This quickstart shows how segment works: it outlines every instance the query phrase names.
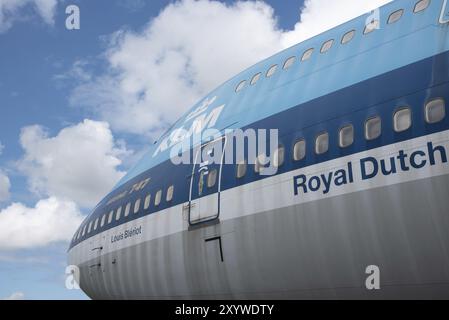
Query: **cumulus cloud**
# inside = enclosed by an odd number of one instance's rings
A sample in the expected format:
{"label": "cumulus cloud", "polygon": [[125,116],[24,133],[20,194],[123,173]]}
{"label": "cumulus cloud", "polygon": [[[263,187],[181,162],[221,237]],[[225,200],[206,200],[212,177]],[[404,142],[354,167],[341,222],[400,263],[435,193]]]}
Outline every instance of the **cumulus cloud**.
{"label": "cumulus cloud", "polygon": [[305,0],[304,7],[301,12],[300,21],[295,25],[294,30],[283,33],[283,46],[288,47],[319,34],[323,32],[377,8],[392,1],[392,0],[311,0]]}
{"label": "cumulus cloud", "polygon": [[256,61],[277,51],[280,33],[276,31],[276,22],[272,8],[261,2],[238,2],[232,5],[218,2],[187,0],[170,4],[141,32],[121,30],[115,33],[112,37],[109,50],[106,54],[110,72],[80,86],[74,92],[71,100],[72,104],[85,106],[111,123],[115,129],[136,133],[146,133],[150,130],[158,132],[160,128],[174,121],[183,110],[194,103],[201,95],[242,69]]}
{"label": "cumulus cloud", "polygon": [[107,123],[85,120],[79,124],[67,127],[61,130],[56,136],[52,137],[42,127],[37,125],[23,128],[20,137],[20,142],[25,154],[18,164],[19,169],[28,177],[28,182],[31,190],[41,196],[53,196],[70,199],[83,207],[90,207],[95,205],[113,186],[125,173],[118,169],[122,162],[120,158],[126,156],[130,153],[123,144],[115,140]]}
{"label": "cumulus cloud", "polygon": [[9,199],[10,195],[10,190],[11,184],[9,179],[7,175],[1,170],[0,171],[0,203]]}
{"label": "cumulus cloud", "polygon": [[71,201],[59,199],[55,197],[51,197],[47,199],[41,200],[32,208],[26,206],[20,203],[14,203],[8,207],[0,211],[0,249],[7,250],[26,249],[45,246],[56,242],[69,241],[82,221],[83,217],[75,203]]}
{"label": "cumulus cloud", "polygon": [[58,0],[0,0],[0,33],[8,30],[12,26],[15,21],[23,19],[22,16],[24,9],[29,6],[33,8],[38,15],[43,19],[45,23],[53,25],[55,12]]}
{"label": "cumulus cloud", "polygon": [[10,295],[10,296],[5,298],[4,300],[24,300],[25,298],[25,294],[22,292],[15,292]]}
{"label": "cumulus cloud", "polygon": [[278,26],[274,11],[268,4],[259,1],[237,2],[230,4],[206,0],[185,0],[170,4],[139,33],[124,29],[117,31],[111,38],[109,48],[105,54],[108,66],[107,72],[78,86],[71,95],[71,104],[84,107],[92,113],[110,122],[114,129],[134,133],[155,135],[177,119],[183,112],[211,90],[247,67],[283,49],[388,2],[390,0],[371,0],[367,1],[355,0],[306,0],[304,8],[291,8],[301,13],[300,21],[293,30],[281,30]]}

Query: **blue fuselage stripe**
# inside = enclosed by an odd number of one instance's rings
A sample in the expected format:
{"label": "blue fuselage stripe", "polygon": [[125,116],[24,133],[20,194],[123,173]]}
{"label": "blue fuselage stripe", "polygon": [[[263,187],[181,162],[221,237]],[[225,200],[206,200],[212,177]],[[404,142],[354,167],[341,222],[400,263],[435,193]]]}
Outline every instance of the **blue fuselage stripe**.
{"label": "blue fuselage stripe", "polygon": [[[284,111],[252,124],[241,129],[278,129],[281,142],[286,148],[285,164],[278,170],[279,174],[349,155],[449,129],[449,116],[438,124],[428,125],[424,120],[424,105],[428,100],[439,97],[449,100],[449,51],[389,72]],[[111,224],[107,224],[86,236],[72,242],[71,247],[95,234],[140,217],[160,211],[189,201],[191,165],[175,165],[170,161],[166,161],[135,177],[109,194],[82,225],[80,229],[88,222],[130,202],[134,203],[138,198],[144,199],[149,192],[154,196],[158,190],[163,189],[162,203],[156,208],[153,200],[148,210],[122,217],[118,222],[114,218]],[[251,165],[249,166],[245,178],[236,179],[236,165],[223,165],[221,190],[225,190],[266,178],[255,173]],[[413,124],[411,129],[402,133],[395,133],[393,129],[393,115],[395,108],[408,106],[412,109]],[[380,116],[382,120],[382,136],[374,141],[365,141],[364,136],[364,125],[366,120],[373,116]],[[350,123],[354,126],[355,140],[352,146],[343,149],[338,146],[338,130],[343,126]],[[315,155],[313,146],[316,135],[324,131],[329,132],[330,140],[329,151],[322,155]],[[296,141],[302,137],[308,142],[305,160],[295,162],[292,158],[292,149]],[[151,177],[150,183],[139,192],[134,192],[108,205],[107,204],[111,199],[129,189],[136,183]],[[165,192],[169,185],[174,185],[174,199],[169,202],[165,202]]]}

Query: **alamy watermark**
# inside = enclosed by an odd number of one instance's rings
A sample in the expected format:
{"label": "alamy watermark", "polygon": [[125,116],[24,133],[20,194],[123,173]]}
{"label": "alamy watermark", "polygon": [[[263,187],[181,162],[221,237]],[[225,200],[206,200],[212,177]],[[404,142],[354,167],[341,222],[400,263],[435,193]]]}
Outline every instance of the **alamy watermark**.
{"label": "alamy watermark", "polygon": [[68,265],[65,270],[66,278],[65,285],[68,290],[79,290],[80,288],[80,270],[78,266],[74,265]]}

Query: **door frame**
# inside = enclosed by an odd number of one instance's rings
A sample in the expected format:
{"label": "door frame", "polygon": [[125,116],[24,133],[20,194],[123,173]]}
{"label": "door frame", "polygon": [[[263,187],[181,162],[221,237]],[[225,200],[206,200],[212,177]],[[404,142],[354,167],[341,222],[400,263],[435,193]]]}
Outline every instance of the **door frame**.
{"label": "door frame", "polygon": [[[190,226],[196,226],[213,221],[218,220],[220,215],[221,203],[221,195],[220,197],[221,189],[221,185],[223,165],[227,140],[226,135],[223,136],[208,142],[201,144],[194,158],[190,182],[189,195],[189,202],[188,209],[189,207],[188,218],[188,222]],[[191,215],[192,205],[195,206],[195,201],[199,201],[202,197],[192,200],[193,183],[196,175],[196,166],[201,163],[197,163],[198,157],[202,151],[204,147],[218,141],[223,141],[222,146],[222,152],[219,170],[218,171],[218,176],[217,201],[217,215],[203,220],[200,218],[197,222],[192,222]]]}

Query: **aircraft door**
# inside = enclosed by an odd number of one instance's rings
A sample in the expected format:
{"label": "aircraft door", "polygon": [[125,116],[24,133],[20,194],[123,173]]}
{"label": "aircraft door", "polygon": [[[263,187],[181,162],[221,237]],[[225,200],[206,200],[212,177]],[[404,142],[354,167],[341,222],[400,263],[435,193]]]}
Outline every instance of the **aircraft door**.
{"label": "aircraft door", "polygon": [[224,137],[203,145],[197,150],[193,167],[190,186],[189,211],[189,224],[193,225],[208,221],[218,219],[220,211],[221,174],[224,157],[226,138]]}

